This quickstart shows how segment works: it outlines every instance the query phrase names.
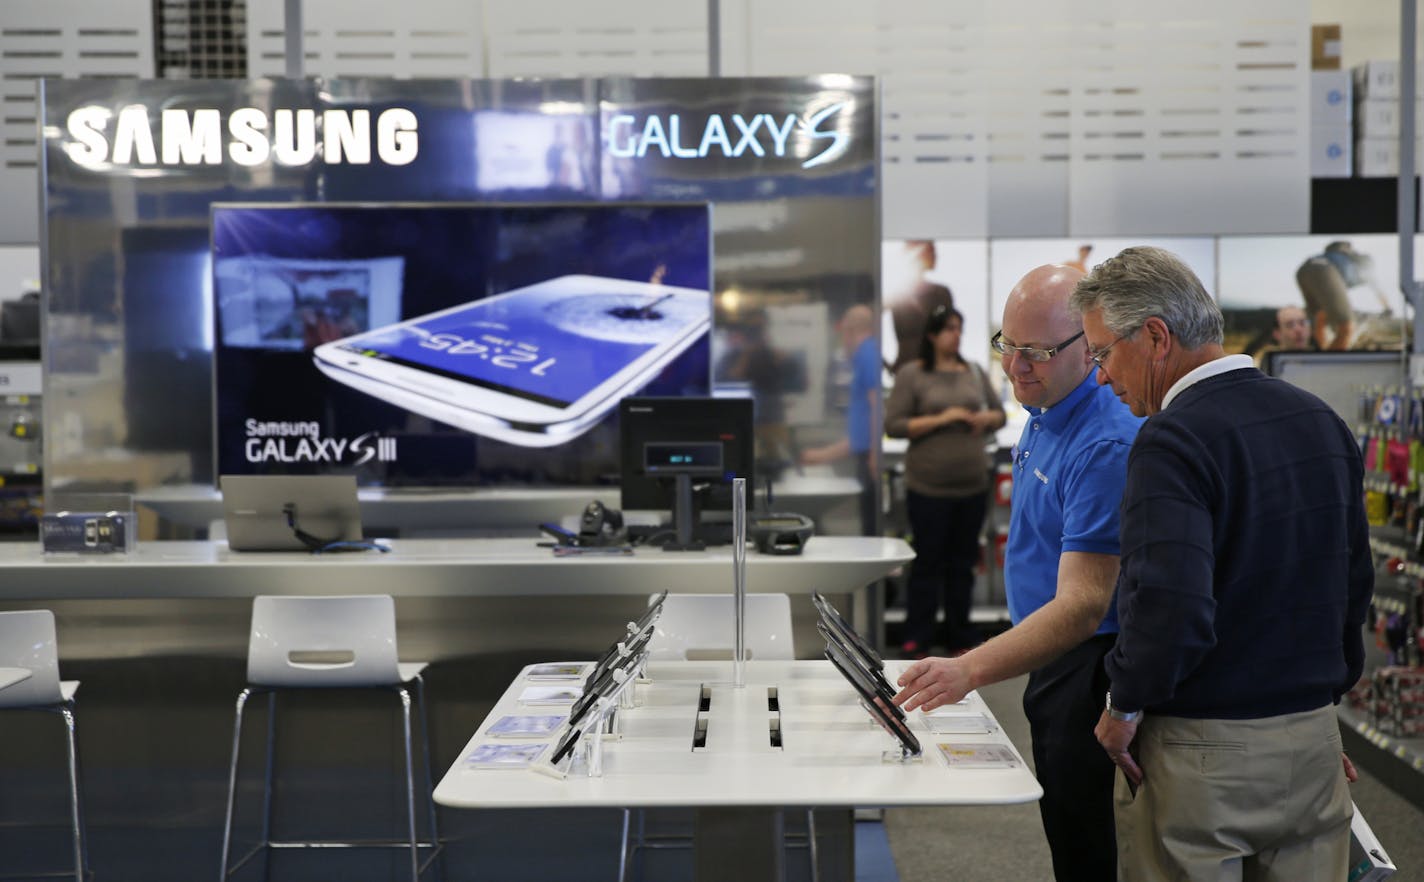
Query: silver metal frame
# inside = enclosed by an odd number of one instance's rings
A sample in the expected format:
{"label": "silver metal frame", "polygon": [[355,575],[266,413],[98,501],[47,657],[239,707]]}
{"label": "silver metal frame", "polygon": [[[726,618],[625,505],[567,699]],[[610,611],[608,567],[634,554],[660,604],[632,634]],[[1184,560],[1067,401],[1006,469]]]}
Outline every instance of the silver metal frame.
{"label": "silver metal frame", "polygon": [[1397,180],[1397,229],[1399,252],[1399,281],[1405,302],[1413,308],[1413,353],[1424,353],[1424,314],[1420,286],[1414,275],[1414,243],[1418,222],[1416,212],[1416,160],[1414,146],[1417,123],[1415,110],[1416,80],[1416,31],[1418,15],[1417,0],[1401,0],[1399,128],[1399,166]]}
{"label": "silver metal frame", "polygon": [[[236,702],[232,755],[229,772],[229,789],[223,835],[222,864],[219,882],[224,882],[260,852],[264,858],[264,879],[270,875],[270,856],[273,849],[304,848],[410,848],[410,882],[418,882],[420,875],[435,862],[441,851],[433,792],[432,763],[428,709],[422,676],[413,677],[420,713],[429,831],[429,841],[420,841],[417,833],[411,722],[412,698],[406,685],[352,688],[389,688],[400,697],[402,711],[407,807],[408,838],[404,840],[304,841],[274,841],[271,837],[272,800],[275,746],[276,695],[278,691],[301,691],[250,686],[240,693]],[[268,707],[261,840],[234,863],[230,864],[241,737],[245,706],[248,699],[260,692],[268,693]],[[419,852],[422,848],[432,850],[423,863]]]}
{"label": "silver metal frame", "polygon": [[70,699],[57,704],[28,707],[5,708],[9,711],[36,711],[58,714],[65,722],[67,743],[66,748],[69,776],[70,819],[74,866],[74,870],[54,871],[50,872],[0,875],[0,879],[66,878],[71,876],[78,882],[83,882],[92,875],[89,865],[86,835],[83,818],[79,762],[76,729],[75,701]]}

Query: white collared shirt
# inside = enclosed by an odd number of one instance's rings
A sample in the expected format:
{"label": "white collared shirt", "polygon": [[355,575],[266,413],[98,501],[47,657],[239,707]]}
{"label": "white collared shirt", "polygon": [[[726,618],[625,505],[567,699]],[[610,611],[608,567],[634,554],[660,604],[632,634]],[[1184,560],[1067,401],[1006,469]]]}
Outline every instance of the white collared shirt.
{"label": "white collared shirt", "polygon": [[1242,354],[1234,354],[1221,357],[1200,365],[1182,376],[1173,384],[1164,397],[1160,409],[1165,410],[1178,395],[1197,382],[1232,371],[1255,367],[1254,361],[1250,356]]}

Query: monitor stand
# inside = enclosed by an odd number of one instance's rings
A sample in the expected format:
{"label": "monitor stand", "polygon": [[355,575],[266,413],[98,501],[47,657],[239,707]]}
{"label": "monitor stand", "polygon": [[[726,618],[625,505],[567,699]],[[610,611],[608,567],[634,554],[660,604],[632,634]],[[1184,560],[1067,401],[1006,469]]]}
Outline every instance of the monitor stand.
{"label": "monitor stand", "polygon": [[673,515],[674,540],[661,546],[664,551],[703,551],[706,547],[705,541],[694,538],[698,519],[691,476],[684,474],[675,475]]}

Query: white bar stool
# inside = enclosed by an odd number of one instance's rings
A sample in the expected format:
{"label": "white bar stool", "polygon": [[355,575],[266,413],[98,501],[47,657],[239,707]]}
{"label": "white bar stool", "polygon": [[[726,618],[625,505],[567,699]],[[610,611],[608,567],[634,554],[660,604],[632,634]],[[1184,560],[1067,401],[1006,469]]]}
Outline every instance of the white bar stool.
{"label": "white bar stool", "polygon": [[[74,698],[79,686],[79,681],[61,681],[59,677],[54,616],[50,610],[0,612],[0,710],[34,710],[55,713],[62,717],[66,726],[69,779],[70,815],[74,867],[73,876],[79,882],[89,873],[86,839],[82,813]],[[42,874],[52,876],[68,876],[70,871]]]}
{"label": "white bar stool", "polygon": [[[731,658],[735,653],[734,596],[730,594],[668,594],[647,648],[651,660],[695,660],[716,653]],[[760,660],[793,660],[795,656],[789,595],[775,593],[759,593],[746,595],[745,644],[748,658]],[[640,849],[691,848],[691,838],[673,835],[652,837],[645,834],[645,812],[637,809],[637,833],[630,836],[631,812],[625,808],[618,880],[622,882],[627,878],[628,865]],[[808,848],[812,882],[819,882],[819,865],[815,828],[814,809],[806,809],[807,832],[803,841],[799,834],[787,834],[784,840],[792,845]]]}
{"label": "white bar stool", "polygon": [[[440,850],[432,782],[428,716],[422,676],[426,663],[400,663],[397,659],[394,603],[389,595],[352,596],[259,596],[254,599],[248,658],[248,686],[237,698],[220,882],[224,881],[257,854],[276,848],[348,847],[409,847],[411,882],[434,862]],[[403,715],[408,831],[406,840],[326,841],[275,841],[271,839],[273,748],[277,691],[327,688],[386,688],[398,694]],[[258,692],[268,693],[268,709],[262,838],[247,854],[229,867],[243,714],[247,699]],[[411,731],[412,682],[420,705],[424,754],[425,794],[429,819],[429,842],[418,841]],[[420,848],[432,851],[423,864],[420,859]]]}

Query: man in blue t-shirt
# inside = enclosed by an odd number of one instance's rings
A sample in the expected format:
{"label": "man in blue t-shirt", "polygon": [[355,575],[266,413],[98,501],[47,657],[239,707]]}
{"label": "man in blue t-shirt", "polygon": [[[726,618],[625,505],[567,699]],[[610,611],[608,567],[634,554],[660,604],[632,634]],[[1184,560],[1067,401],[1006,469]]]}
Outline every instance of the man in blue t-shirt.
{"label": "man in blue t-shirt", "polygon": [[1031,270],[1009,294],[1000,331],[992,341],[1017,398],[1031,416],[1013,455],[1013,496],[1005,566],[1005,582],[1013,628],[956,658],[930,658],[911,665],[900,678],[896,702],[911,710],[956,702],[973,689],[1029,672],[1023,703],[1031,726],[1036,772],[1044,791],[1040,811],[1058,882],[1099,882],[1116,878],[1116,850],[1112,807],[1113,763],[1105,761],[1091,731],[1099,715],[1107,680],[1102,664],[1118,629],[1112,601],[1119,566],[1118,507],[1123,491],[1127,457],[1140,422],[1122,403],[1095,383],[1080,319],[1068,308],[1068,299],[1083,272],[1073,267],[1054,265]]}
{"label": "man in blue t-shirt", "polygon": [[800,459],[805,464],[830,463],[849,454],[855,458],[858,479],[860,483],[859,506],[862,535],[878,534],[876,489],[879,461],[878,451],[882,422],[881,363],[873,311],[865,305],[854,305],[847,310],[837,324],[842,345],[851,362],[852,373],[847,411],[847,436],[827,446],[805,450]]}

